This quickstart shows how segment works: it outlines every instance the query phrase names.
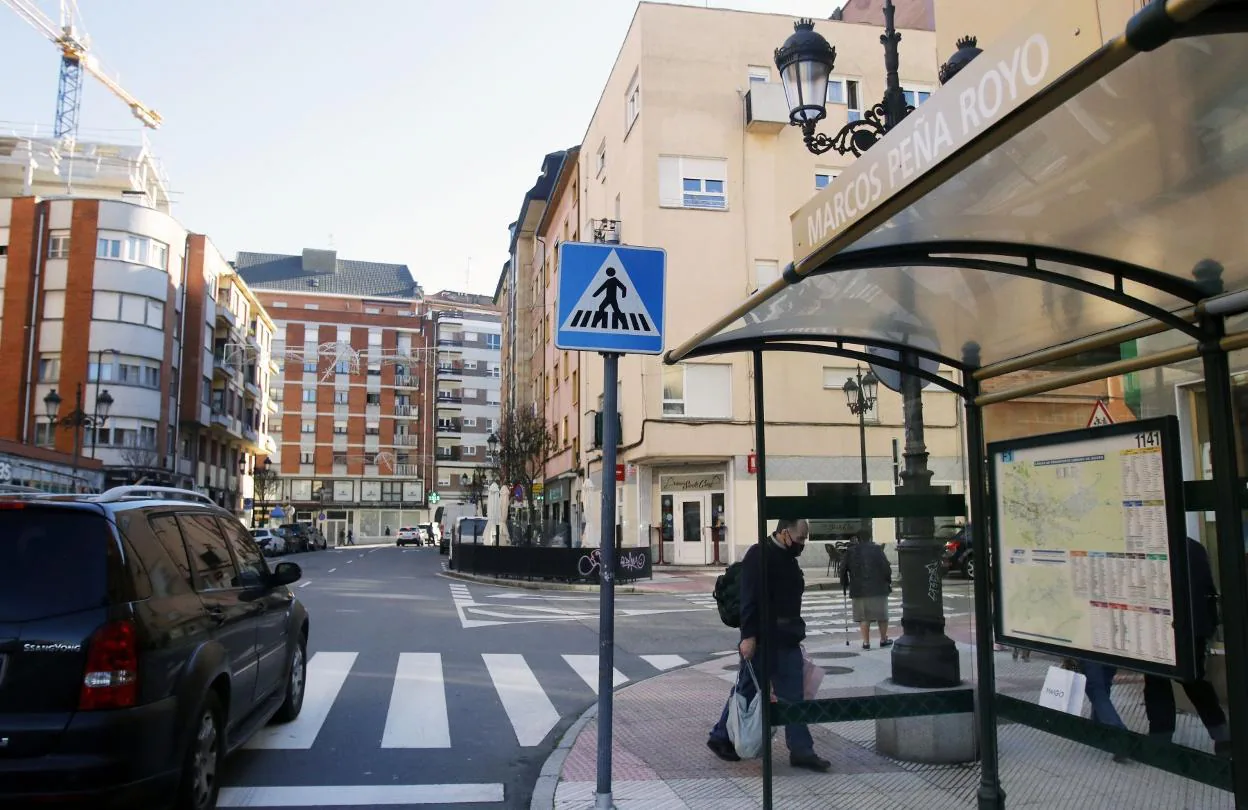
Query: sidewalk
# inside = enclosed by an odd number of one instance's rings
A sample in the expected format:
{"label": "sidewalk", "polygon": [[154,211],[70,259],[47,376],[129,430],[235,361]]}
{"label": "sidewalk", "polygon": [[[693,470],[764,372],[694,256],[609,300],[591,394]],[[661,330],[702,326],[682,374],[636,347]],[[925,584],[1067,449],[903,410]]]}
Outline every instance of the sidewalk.
{"label": "sidewalk", "polygon": [[[761,807],[761,761],[726,763],[711,755],[704,742],[728,695],[737,663],[734,654],[705,663],[666,673],[615,692],[613,750],[613,797],[618,810],[744,810]],[[1108,754],[1021,725],[1003,723],[999,728],[1001,778],[1010,808],[1129,807],[1134,809],[1232,808],[1234,798],[1228,793],[1137,764],[1114,765]],[[874,721],[811,726],[817,752],[834,763],[830,774],[818,774],[791,768],[780,730],[773,743],[774,771],[773,793],[776,810],[820,808],[947,810],[974,807],[979,781],[978,764],[935,766],[895,761],[874,752]],[[533,797],[533,810],[586,810],[594,807],[597,723],[591,718],[574,726],[548,761]],[[887,650],[859,651],[824,639],[806,646],[827,673],[819,697],[865,695],[889,675],[890,657]],[[1034,656],[1032,662],[1015,661],[1007,651],[996,655],[999,692],[1037,699],[1050,661]],[[1128,727],[1141,732],[1145,727],[1138,683],[1122,680],[1113,694]],[[1208,739],[1196,718],[1180,716],[1176,742],[1208,750]],[[973,647],[961,643],[964,679],[972,676]]]}

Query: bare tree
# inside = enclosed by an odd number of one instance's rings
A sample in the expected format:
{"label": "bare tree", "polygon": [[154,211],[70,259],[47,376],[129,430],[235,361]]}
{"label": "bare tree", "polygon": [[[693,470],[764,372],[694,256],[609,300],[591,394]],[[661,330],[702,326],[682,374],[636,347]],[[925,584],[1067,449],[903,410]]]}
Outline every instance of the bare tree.
{"label": "bare tree", "polygon": [[480,515],[487,515],[486,506],[490,482],[495,480],[493,468],[479,465],[469,475],[464,475],[468,482],[468,493],[469,502],[477,506]]}
{"label": "bare tree", "polygon": [[154,447],[148,444],[134,443],[123,447],[120,453],[125,465],[129,471],[133,484],[143,484],[151,473],[159,469],[160,456]]}
{"label": "bare tree", "polygon": [[533,488],[535,482],[544,478],[545,463],[558,447],[557,439],[543,417],[526,409],[509,411],[505,416],[498,434],[499,442],[497,465],[501,482],[522,486],[526,496],[530,521],[536,513]]}
{"label": "bare tree", "polygon": [[276,499],[280,493],[281,478],[278,472],[264,465],[257,464],[253,473],[253,526],[255,522],[256,513],[261,504],[267,504]]}

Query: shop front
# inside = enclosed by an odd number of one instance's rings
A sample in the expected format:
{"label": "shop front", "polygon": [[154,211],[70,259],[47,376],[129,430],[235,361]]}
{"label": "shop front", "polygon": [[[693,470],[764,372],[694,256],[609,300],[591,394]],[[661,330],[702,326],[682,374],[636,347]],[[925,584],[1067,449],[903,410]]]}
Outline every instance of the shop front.
{"label": "shop front", "polygon": [[664,560],[679,565],[706,565],[723,561],[727,546],[727,523],[726,474],[721,471],[656,471],[658,484]]}

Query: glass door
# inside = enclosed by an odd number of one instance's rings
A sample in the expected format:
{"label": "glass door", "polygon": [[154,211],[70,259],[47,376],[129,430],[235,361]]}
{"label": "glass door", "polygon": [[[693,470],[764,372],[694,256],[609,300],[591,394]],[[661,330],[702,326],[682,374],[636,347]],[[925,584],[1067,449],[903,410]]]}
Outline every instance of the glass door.
{"label": "glass door", "polygon": [[705,533],[707,510],[706,495],[680,495],[676,497],[677,505],[677,513],[675,517],[675,527],[676,531],[675,544],[676,564],[684,564],[701,565],[706,563],[705,540]]}

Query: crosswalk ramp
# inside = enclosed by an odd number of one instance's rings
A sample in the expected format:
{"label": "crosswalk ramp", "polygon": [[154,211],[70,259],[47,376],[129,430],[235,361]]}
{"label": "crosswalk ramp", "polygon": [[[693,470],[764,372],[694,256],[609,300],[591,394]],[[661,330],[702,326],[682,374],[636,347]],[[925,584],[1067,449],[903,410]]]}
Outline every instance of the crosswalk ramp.
{"label": "crosswalk ramp", "polygon": [[[524,654],[483,653],[473,657],[473,666],[479,663],[496,694],[520,747],[539,746],[562,717],[542,681],[566,683],[569,671],[583,684],[582,697],[590,698],[598,692],[598,658],[596,654],[534,655],[543,667],[535,669]],[[441,652],[402,652],[394,663],[388,708],[379,738],[381,749],[446,749],[452,747],[452,714],[448,707],[446,663]],[[255,735],[244,747],[255,750],[305,750],[313,748],[351,676],[375,678],[377,673],[360,673],[358,652],[318,651],[308,660],[304,703],[299,717],[290,723],[268,726]],[[612,672],[614,688],[691,663],[682,655],[656,654],[625,657]]]}

